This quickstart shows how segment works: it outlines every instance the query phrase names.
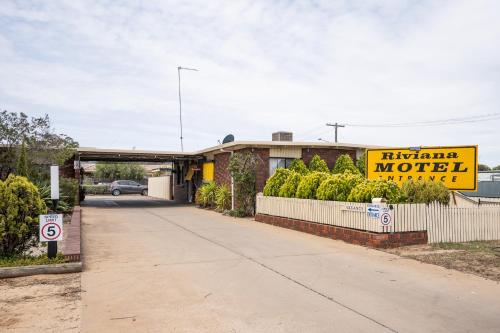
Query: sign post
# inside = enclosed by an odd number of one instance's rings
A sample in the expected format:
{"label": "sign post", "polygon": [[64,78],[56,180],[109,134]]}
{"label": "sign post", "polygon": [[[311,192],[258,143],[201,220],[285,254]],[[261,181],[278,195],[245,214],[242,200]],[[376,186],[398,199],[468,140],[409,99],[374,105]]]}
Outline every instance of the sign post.
{"label": "sign post", "polygon": [[62,225],[63,221],[62,214],[56,214],[59,197],[59,167],[56,165],[50,167],[51,183],[52,214],[40,216],[40,241],[48,241],[48,251],[47,249],[48,258],[55,258],[57,254],[57,241],[62,241]]}

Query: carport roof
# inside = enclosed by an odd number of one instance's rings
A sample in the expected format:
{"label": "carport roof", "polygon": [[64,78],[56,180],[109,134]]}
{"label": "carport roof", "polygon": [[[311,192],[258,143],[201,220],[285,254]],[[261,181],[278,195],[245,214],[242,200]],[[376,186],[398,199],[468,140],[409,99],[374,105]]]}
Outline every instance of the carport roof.
{"label": "carport roof", "polygon": [[125,162],[172,162],[178,160],[195,160],[202,159],[203,156],[195,153],[187,152],[161,151],[144,150],[108,149],[89,147],[81,147],[77,149],[77,156],[82,161],[102,161]]}

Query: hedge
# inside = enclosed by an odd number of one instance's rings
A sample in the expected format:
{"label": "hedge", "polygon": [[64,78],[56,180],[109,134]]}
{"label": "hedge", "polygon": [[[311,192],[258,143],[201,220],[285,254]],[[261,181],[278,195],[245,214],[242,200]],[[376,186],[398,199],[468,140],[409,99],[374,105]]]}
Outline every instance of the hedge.
{"label": "hedge", "polygon": [[292,198],[296,196],[297,188],[299,184],[303,177],[300,173],[292,171],[287,178],[285,182],[280,189],[279,193],[279,197],[285,197]]}
{"label": "hedge", "polygon": [[274,175],[270,177],[267,181],[265,186],[263,190],[264,195],[269,196],[278,196],[279,194],[280,189],[285,182],[288,176],[290,175],[291,171],[287,169],[283,168],[277,168],[275,171]]}
{"label": "hedge", "polygon": [[303,177],[300,182],[297,188],[296,194],[296,198],[311,199],[316,199],[316,192],[322,181],[329,177],[331,174],[324,172],[311,172],[311,173]]}
{"label": "hedge", "polygon": [[336,174],[329,177],[321,183],[317,190],[316,197],[321,200],[347,201],[348,198],[353,188],[363,181],[365,179],[359,174],[355,174],[348,172],[341,174]]}

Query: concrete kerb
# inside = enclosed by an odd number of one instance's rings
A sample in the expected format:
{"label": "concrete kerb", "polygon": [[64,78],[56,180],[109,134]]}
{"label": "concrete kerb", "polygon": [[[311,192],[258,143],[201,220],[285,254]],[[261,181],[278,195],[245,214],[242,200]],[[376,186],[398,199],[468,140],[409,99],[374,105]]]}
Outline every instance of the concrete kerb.
{"label": "concrete kerb", "polygon": [[10,267],[0,268],[0,279],[7,278],[11,278],[27,276],[45,274],[60,274],[82,272],[82,262],[74,262],[72,263],[54,264],[44,265],[22,266],[14,267]]}

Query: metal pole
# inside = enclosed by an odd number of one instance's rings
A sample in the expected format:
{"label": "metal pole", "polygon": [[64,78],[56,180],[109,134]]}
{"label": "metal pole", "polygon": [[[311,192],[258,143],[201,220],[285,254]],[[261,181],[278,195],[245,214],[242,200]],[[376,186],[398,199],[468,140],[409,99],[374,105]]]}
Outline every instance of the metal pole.
{"label": "metal pole", "polygon": [[180,72],[181,68],[179,65],[178,70],[178,76],[179,94],[179,108],[180,126],[180,134],[181,148],[182,153],[183,151],[183,133],[182,116],[182,112],[181,93],[181,79]]}

